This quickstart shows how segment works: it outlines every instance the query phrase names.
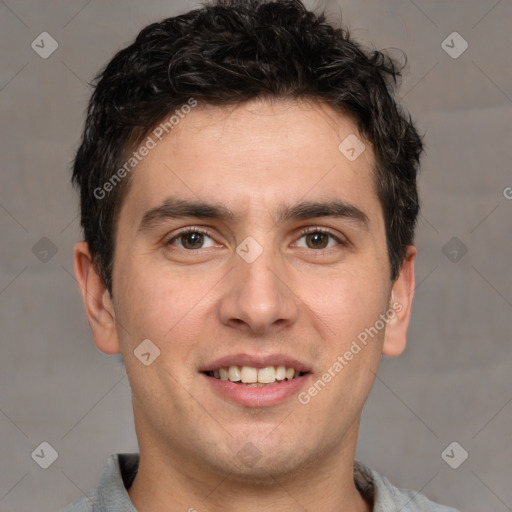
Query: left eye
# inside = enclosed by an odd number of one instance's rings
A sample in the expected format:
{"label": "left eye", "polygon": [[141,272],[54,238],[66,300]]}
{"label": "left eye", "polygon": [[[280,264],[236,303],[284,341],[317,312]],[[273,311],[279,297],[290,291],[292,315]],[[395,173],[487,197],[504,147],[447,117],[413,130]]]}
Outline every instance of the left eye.
{"label": "left eye", "polygon": [[173,242],[177,241],[181,242],[181,248],[195,250],[203,248],[202,245],[204,243],[205,237],[209,238],[212,242],[208,247],[213,247],[213,239],[205,232],[198,230],[190,230],[178,234],[167,242],[168,245],[177,245]]}
{"label": "left eye", "polygon": [[[313,249],[324,249],[329,248],[341,243],[338,239],[331,234],[331,233],[320,230],[316,230],[303,233],[299,240],[305,238],[306,242],[306,248]],[[336,243],[329,245],[329,238]]]}

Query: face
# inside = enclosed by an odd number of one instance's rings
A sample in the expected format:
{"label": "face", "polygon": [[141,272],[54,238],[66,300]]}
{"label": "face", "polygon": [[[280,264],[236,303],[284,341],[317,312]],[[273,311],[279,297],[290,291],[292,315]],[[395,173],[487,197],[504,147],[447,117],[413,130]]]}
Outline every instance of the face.
{"label": "face", "polygon": [[373,155],[370,145],[355,159],[348,159],[338,146],[348,135],[359,136],[354,122],[322,104],[254,101],[231,109],[197,106],[137,166],[119,215],[113,272],[113,299],[103,290],[104,313],[101,322],[92,319],[94,339],[102,351],[122,353],[132,389],[135,419],[140,449],[170,457],[181,468],[230,471],[242,478],[282,474],[321,459],[324,464],[354,452],[361,409],[371,388],[382,352],[394,356],[403,349],[413,286],[413,247],[397,282],[391,284],[383,218],[372,175]]}

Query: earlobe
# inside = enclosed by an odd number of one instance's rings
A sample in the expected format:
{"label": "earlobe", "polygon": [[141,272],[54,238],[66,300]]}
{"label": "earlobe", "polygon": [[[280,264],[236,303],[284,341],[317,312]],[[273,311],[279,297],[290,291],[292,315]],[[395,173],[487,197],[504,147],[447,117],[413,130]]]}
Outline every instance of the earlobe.
{"label": "earlobe", "polygon": [[410,319],[415,286],[414,263],[417,253],[416,247],[411,245],[407,247],[406,256],[402,264],[399,275],[393,284],[388,313],[388,318],[382,351],[383,355],[394,357],[400,355],[405,349],[407,338],[407,331]]}
{"label": "earlobe", "polygon": [[119,344],[115,320],[115,313],[112,301],[109,293],[104,283],[97,270],[90,253],[87,243],[83,241],[76,244],[74,250],[74,271],[82,296],[87,316],[95,343],[100,350],[108,354],[112,354],[120,352]]}

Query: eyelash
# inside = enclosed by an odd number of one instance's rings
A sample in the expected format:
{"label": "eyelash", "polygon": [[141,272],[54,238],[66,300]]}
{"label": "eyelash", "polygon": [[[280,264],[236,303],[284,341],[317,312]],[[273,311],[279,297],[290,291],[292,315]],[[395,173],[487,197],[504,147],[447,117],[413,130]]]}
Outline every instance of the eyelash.
{"label": "eyelash", "polygon": [[[347,243],[341,240],[336,236],[329,230],[325,228],[317,227],[312,227],[308,228],[303,228],[299,233],[298,239],[302,238],[305,235],[313,233],[320,233],[328,235],[335,240],[342,246],[347,246]],[[190,226],[183,229],[177,233],[165,243],[166,246],[170,245],[177,239],[185,234],[190,233],[197,233],[205,235],[213,239],[210,233],[206,230],[196,227]],[[203,250],[201,249],[183,249],[188,252],[193,252]],[[326,249],[322,249],[325,251],[333,247]]]}

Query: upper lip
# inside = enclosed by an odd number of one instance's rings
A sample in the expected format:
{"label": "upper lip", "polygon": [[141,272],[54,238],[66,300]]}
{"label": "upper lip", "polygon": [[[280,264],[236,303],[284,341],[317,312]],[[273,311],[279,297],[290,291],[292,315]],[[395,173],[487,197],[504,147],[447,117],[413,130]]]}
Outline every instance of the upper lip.
{"label": "upper lip", "polygon": [[221,368],[226,368],[232,366],[236,366],[240,367],[245,366],[257,368],[259,369],[271,366],[284,366],[288,368],[293,368],[302,373],[307,373],[311,371],[310,367],[306,364],[284,354],[278,354],[262,356],[241,353],[228,355],[220,358],[199,368],[199,372],[204,372],[218,370]]}

